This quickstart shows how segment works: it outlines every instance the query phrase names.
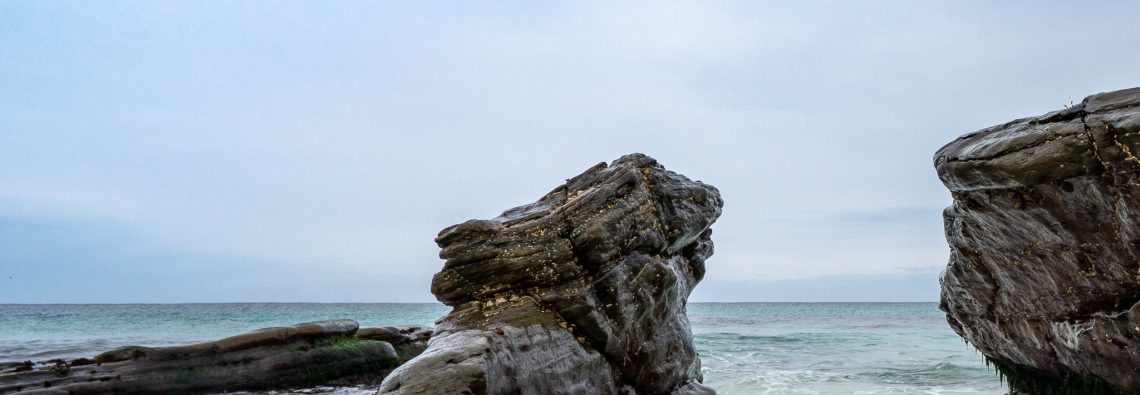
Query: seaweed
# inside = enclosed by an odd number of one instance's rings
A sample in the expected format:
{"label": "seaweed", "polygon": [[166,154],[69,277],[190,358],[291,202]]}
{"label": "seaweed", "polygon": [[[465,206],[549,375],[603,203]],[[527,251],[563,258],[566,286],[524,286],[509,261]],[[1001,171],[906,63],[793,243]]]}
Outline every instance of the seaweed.
{"label": "seaweed", "polygon": [[1068,373],[1058,376],[1027,367],[1020,366],[996,360],[986,356],[985,361],[987,366],[993,367],[1002,382],[1008,384],[1011,394],[1060,395],[1122,395],[1128,393],[1117,389],[1101,378],[1093,374],[1081,373]]}

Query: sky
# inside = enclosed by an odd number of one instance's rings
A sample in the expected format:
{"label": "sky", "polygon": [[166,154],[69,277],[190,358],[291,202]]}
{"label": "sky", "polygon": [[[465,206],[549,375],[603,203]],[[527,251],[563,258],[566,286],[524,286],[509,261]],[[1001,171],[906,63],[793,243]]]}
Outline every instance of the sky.
{"label": "sky", "polygon": [[940,211],[952,201],[933,170],[932,153],[959,135],[1021,117],[1057,110],[1090,94],[1140,85],[1139,2],[712,1],[708,2],[200,2],[142,1],[0,2],[0,303],[357,302],[431,302],[430,277],[443,266],[432,238],[446,226],[528,203],[589,167],[637,151],[654,157],[667,168],[718,187],[726,204],[714,228],[715,253],[690,301],[937,301],[939,273],[948,261]]}

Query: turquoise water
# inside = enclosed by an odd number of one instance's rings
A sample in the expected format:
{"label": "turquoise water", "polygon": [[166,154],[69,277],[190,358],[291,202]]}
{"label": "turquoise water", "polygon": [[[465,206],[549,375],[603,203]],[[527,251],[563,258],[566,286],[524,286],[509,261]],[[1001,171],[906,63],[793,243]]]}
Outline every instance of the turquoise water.
{"label": "turquoise water", "polygon": [[[689,316],[702,359],[705,382],[723,394],[914,394],[1005,393],[995,374],[984,365],[982,358],[952,332],[935,303],[701,303],[689,305]],[[44,360],[53,358],[87,356],[126,344],[162,346],[212,340],[260,328],[335,318],[353,318],[365,326],[430,325],[448,309],[440,304],[208,304],[140,305],[0,305],[0,361]],[[340,393],[368,393],[368,389],[355,388]]]}
{"label": "turquoise water", "polygon": [[688,308],[696,345],[702,357],[705,382],[723,394],[965,394],[1004,394],[1005,390],[993,372],[985,364],[981,356],[954,334],[945,321],[945,316],[934,303],[736,303],[730,304],[694,304]]}

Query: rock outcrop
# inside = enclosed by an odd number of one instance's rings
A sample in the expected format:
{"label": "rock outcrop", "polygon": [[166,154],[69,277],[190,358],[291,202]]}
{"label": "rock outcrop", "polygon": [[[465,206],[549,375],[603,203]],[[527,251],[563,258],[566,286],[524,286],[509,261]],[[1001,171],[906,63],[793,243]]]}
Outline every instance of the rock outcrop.
{"label": "rock outcrop", "polygon": [[1041,393],[1140,392],[1140,210],[1140,88],[1092,95],[1077,105],[1037,117],[1021,119],[963,136],[935,153],[935,164],[940,178],[953,195],[953,205],[945,210],[945,230],[951,249],[950,263],[942,278],[941,307],[953,329],[981,351],[1006,376],[1015,390]]}
{"label": "rock outcrop", "polygon": [[336,320],[300,324],[289,327],[268,328],[216,341],[183,346],[157,348],[133,346],[106,352],[91,359],[57,360],[41,364],[26,362],[0,366],[0,393],[41,394],[108,394],[119,393],[142,394],[190,394],[223,393],[238,390],[261,390],[331,384],[374,383],[401,363],[414,357],[424,350],[432,331],[419,328],[359,328],[354,320]]}
{"label": "rock outcrop", "polygon": [[381,385],[381,394],[710,394],[715,392],[701,384],[700,361],[694,348],[685,309],[687,297],[705,273],[704,262],[712,253],[711,226],[721,213],[722,201],[717,189],[669,171],[647,156],[633,153],[608,164],[601,163],[576,176],[532,204],[514,208],[491,220],[473,220],[445,228],[436,239],[446,264],[433,280],[432,293],[454,309],[440,320],[425,352],[391,373]]}

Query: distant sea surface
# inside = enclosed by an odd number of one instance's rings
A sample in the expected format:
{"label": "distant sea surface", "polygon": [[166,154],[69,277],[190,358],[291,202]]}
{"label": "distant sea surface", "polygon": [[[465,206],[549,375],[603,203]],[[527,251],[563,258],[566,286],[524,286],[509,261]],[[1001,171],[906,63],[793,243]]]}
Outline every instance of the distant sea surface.
{"label": "distant sea surface", "polygon": [[[983,358],[951,331],[935,303],[694,303],[687,308],[707,384],[723,394],[999,394],[1006,393],[995,374],[984,365]],[[351,318],[366,326],[431,325],[449,309],[441,304],[235,304],[4,305],[0,305],[0,362],[89,356],[124,345],[168,346],[218,339],[265,327],[290,325],[308,321]],[[309,389],[306,393],[368,394],[375,389],[365,387]]]}

